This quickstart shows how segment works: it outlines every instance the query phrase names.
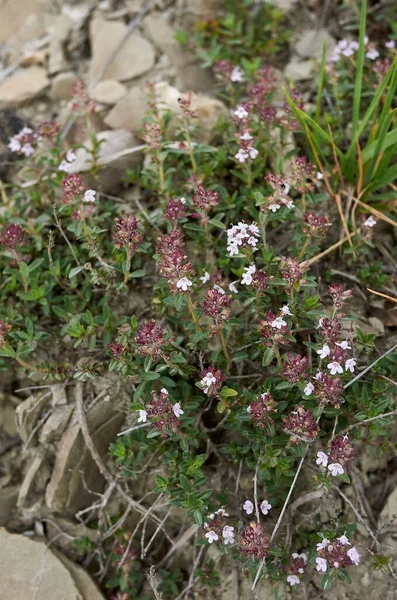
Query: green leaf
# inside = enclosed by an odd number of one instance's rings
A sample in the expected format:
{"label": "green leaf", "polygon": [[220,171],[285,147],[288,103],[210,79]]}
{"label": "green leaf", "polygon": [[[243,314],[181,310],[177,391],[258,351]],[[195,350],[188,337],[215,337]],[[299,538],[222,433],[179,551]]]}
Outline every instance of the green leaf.
{"label": "green leaf", "polygon": [[238,394],[239,393],[235,390],[231,388],[227,387],[223,387],[220,394],[222,398],[232,397],[233,396],[237,396]]}
{"label": "green leaf", "polygon": [[7,343],[0,348],[0,356],[12,358],[16,356],[16,353]]}
{"label": "green leaf", "polygon": [[78,266],[71,269],[68,276],[69,278],[70,279],[75,276],[79,273],[84,269],[84,266]]}
{"label": "green leaf", "polygon": [[320,122],[321,109],[321,105],[323,94],[322,96],[324,82],[326,62],[326,44],[325,40],[324,40],[320,70],[319,75],[319,79],[317,93],[317,98],[315,118],[316,122]]}
{"label": "green leaf", "polygon": [[188,453],[189,451],[189,446],[188,442],[186,438],[182,438],[180,441],[181,449],[182,447],[183,452]]}
{"label": "green leaf", "polygon": [[185,475],[181,474],[180,477],[180,483],[184,490],[186,491],[190,491],[191,490],[191,486],[189,482],[189,481]]}
{"label": "green leaf", "polygon": [[127,260],[122,262],[122,271],[124,274],[128,274],[130,272],[131,262]]}
{"label": "green leaf", "polygon": [[142,270],[135,270],[137,271],[133,271],[130,276],[133,278],[138,278],[142,277],[146,275],[146,271]]}
{"label": "green leaf", "polygon": [[21,262],[20,265],[19,269],[22,276],[23,280],[27,282],[29,279],[29,274],[30,274],[28,265],[24,262]]}
{"label": "green leaf", "polygon": [[144,381],[149,381],[156,380],[160,378],[160,374],[156,372],[152,371],[149,371],[141,374],[141,379]]}
{"label": "green leaf", "polygon": [[262,361],[262,366],[266,367],[267,366],[273,361],[275,355],[274,353],[274,349],[272,348],[267,348],[264,353]]}
{"label": "green leaf", "polygon": [[361,3],[360,22],[359,33],[359,46],[356,64],[356,75],[353,100],[352,129],[352,140],[356,143],[360,112],[364,64],[365,54],[365,45],[364,41],[366,30],[367,0],[362,0]]}

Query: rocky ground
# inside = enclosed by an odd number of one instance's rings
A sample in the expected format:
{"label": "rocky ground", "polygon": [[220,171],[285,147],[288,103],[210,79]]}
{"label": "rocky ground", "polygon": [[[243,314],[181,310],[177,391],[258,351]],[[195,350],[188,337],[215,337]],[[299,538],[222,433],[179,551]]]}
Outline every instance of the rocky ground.
{"label": "rocky ground", "polygon": [[[182,28],[189,30],[198,18],[213,17],[223,4],[218,0],[153,0],[147,15],[117,53],[130,22],[139,14],[145,4],[144,0],[95,0],[90,2],[49,0],[0,0],[0,177],[18,178],[12,167],[12,157],[7,149],[8,137],[19,131],[22,124],[57,118],[63,123],[69,120],[71,89],[78,76],[85,81],[98,105],[95,123],[99,138],[106,141],[101,146],[101,188],[104,193],[119,196],[124,170],[140,161],[139,132],[146,107],[141,86],[148,80],[160,82],[161,106],[177,112],[179,92],[195,91],[193,106],[200,120],[200,137],[210,141],[212,126],[226,107],[215,97],[215,83],[210,72],[200,67],[194,54],[175,41],[175,32]],[[85,509],[97,501],[106,477],[87,448],[75,411],[74,399],[69,396],[68,383],[35,389],[32,380],[15,380],[15,373],[2,374],[0,389],[0,583],[2,597],[18,600],[99,600],[105,597],[81,565],[81,553],[72,540],[96,534],[84,524]],[[325,28],[324,14],[318,2],[296,3],[292,0],[279,0],[274,3],[286,12],[293,29],[293,39],[288,56],[277,64],[280,78],[304,81],[311,78],[326,39],[328,52],[332,52],[337,34],[337,25]],[[88,429],[104,462],[108,447],[125,424],[125,408],[129,397],[116,378],[109,377],[96,379],[87,417]],[[362,564],[357,570],[352,586],[335,586],[331,592],[318,592],[316,598],[357,599],[377,596],[389,600],[396,598],[396,581]],[[383,499],[379,522],[384,525],[390,554],[397,558],[397,530],[390,523],[397,512],[397,482],[394,469],[384,480]],[[237,572],[225,570],[218,599],[249,598],[247,581]],[[367,494],[376,479],[378,465],[368,451],[367,464],[360,465]],[[82,142],[79,131],[71,124],[65,140],[70,144]],[[139,201],[134,187],[124,187],[122,195],[125,202]],[[80,150],[74,169],[80,171],[87,169],[84,151]],[[279,597],[277,589],[263,588],[261,598]],[[385,323],[375,316],[366,326],[382,329]],[[107,506],[108,515],[116,514],[119,506]],[[304,589],[294,596],[308,597]],[[365,541],[367,533],[363,527],[361,533]]]}

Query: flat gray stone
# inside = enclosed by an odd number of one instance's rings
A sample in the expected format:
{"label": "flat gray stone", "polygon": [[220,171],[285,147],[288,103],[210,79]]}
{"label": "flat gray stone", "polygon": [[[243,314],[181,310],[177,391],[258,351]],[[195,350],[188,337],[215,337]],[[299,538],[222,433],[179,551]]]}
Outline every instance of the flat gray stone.
{"label": "flat gray stone", "polygon": [[314,64],[313,60],[300,60],[293,58],[291,62],[290,62],[285,69],[285,77],[293,80],[294,81],[300,81],[310,79],[313,74],[314,68]]}
{"label": "flat gray stone", "polygon": [[0,107],[3,108],[11,106],[15,107],[39,96],[45,92],[49,84],[49,80],[45,69],[37,66],[33,66],[28,68],[19,70],[9,77],[0,83]]}
{"label": "flat gray stone", "polygon": [[[101,79],[114,79],[120,81],[127,81],[142,75],[152,69],[155,63],[155,52],[151,43],[138,32],[134,32],[128,39],[109,67],[103,75]],[[123,23],[108,21],[100,17],[96,17],[90,23],[90,36],[92,55],[90,70],[90,78],[93,82],[99,75],[125,35],[127,28]]]}
{"label": "flat gray stone", "polygon": [[295,44],[295,52],[302,58],[308,58],[315,59],[320,61],[322,57],[324,41],[326,45],[326,51],[327,57],[331,55],[336,45],[335,39],[324,29],[312,29],[304,32]]}
{"label": "flat gray stone", "polygon": [[126,86],[119,82],[115,80],[106,79],[98,83],[98,84],[91,93],[91,97],[100,103],[113,105],[123,97],[127,94],[127,90]]}

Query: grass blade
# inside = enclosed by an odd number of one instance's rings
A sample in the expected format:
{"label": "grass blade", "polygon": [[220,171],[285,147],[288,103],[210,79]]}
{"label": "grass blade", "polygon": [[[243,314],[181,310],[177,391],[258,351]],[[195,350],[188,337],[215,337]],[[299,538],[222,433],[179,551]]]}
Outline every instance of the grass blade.
{"label": "grass blade", "polygon": [[326,43],[324,40],[322,55],[321,65],[320,67],[319,78],[317,94],[317,98],[315,118],[316,122],[319,122],[321,110],[322,93],[324,84],[325,71],[326,61]]}
{"label": "grass blade", "polygon": [[355,83],[353,104],[352,127],[352,139],[354,143],[357,137],[361,103],[362,85],[363,72],[365,53],[365,48],[364,39],[366,31],[367,0],[362,0],[361,4],[359,38],[359,45],[357,61],[357,69]]}

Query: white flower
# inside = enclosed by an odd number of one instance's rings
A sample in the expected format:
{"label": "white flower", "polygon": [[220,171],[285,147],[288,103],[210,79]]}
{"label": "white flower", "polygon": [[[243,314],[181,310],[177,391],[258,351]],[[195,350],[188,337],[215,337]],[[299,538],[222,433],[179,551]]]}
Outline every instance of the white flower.
{"label": "white flower", "polygon": [[221,516],[229,517],[229,514],[222,508],[221,508],[217,510],[216,513],[217,514]]}
{"label": "white flower", "polygon": [[318,542],[316,547],[318,551],[325,548],[329,545],[329,540],[327,538],[323,538],[323,539],[319,544]]}
{"label": "white flower", "polygon": [[245,285],[251,285],[251,284],[253,280],[252,275],[256,272],[256,268],[255,264],[252,263],[252,264],[244,269],[243,277],[242,278],[241,283]]}
{"label": "white flower", "polygon": [[292,200],[290,199],[289,199],[284,202],[285,206],[289,209],[291,209],[295,206]]}
{"label": "white flower", "polygon": [[273,203],[268,206],[268,209],[274,213],[281,208],[281,205],[277,203]]}
{"label": "white flower", "polygon": [[333,361],[327,365],[327,367],[330,371],[332,376],[338,373],[343,373],[343,369],[341,365],[336,361]]}
{"label": "white flower", "polygon": [[249,150],[249,155],[252,160],[253,160],[258,156],[259,152],[258,150],[252,147],[250,147]]}
{"label": "white flower", "polygon": [[333,463],[329,465],[328,464],[328,469],[334,477],[335,476],[340,475],[344,473],[344,470],[342,466],[338,463]]}
{"label": "white flower", "polygon": [[345,370],[347,371],[349,370],[352,374],[355,370],[355,367],[357,363],[357,361],[353,358],[349,359],[345,362]]}
{"label": "white flower", "polygon": [[300,583],[300,580],[298,576],[296,575],[289,575],[287,578],[287,582],[288,582],[290,586],[296,585]]}
{"label": "white flower", "polygon": [[200,383],[203,387],[203,389],[204,393],[208,394],[211,385],[216,383],[216,379],[214,375],[211,373],[209,373],[201,379]]}
{"label": "white flower", "polygon": [[174,414],[177,418],[183,414],[184,414],[184,412],[181,408],[181,407],[180,403],[177,403],[173,405],[172,409]]}
{"label": "white flower", "polygon": [[248,132],[243,133],[245,134],[240,135],[240,140],[249,141],[253,139],[253,136]]}
{"label": "white flower", "polygon": [[323,558],[318,557],[317,559],[316,557],[316,561],[317,567],[316,565],[316,570],[320,572],[326,572],[327,568],[327,561]]}
{"label": "white flower", "polygon": [[323,326],[323,322],[324,318],[322,317],[320,317],[318,322],[318,326],[317,324],[316,329],[318,329],[322,327]]}
{"label": "white flower", "polygon": [[252,410],[251,406],[248,406],[246,410],[247,410],[248,413],[251,413],[252,411]]}
{"label": "white flower", "polygon": [[200,281],[204,284],[208,281],[209,281],[211,277],[209,273],[206,270],[204,274],[201,278],[200,276]]}
{"label": "white flower", "polygon": [[186,205],[186,199],[183,197],[182,196],[179,200],[180,203],[184,205],[185,203]]}
{"label": "white flower", "polygon": [[96,191],[89,189],[84,194],[84,201],[87,202],[93,202],[95,201]]}
{"label": "white flower", "polygon": [[375,48],[371,48],[366,54],[367,55],[365,56],[371,60],[375,60],[379,57],[379,53]]}
{"label": "white flower", "polygon": [[342,537],[337,538],[339,542],[343,545],[351,545],[351,544],[348,539],[345,535],[340,536]]}
{"label": "white flower", "polygon": [[187,278],[188,277],[183,277],[177,282],[176,286],[177,288],[182,290],[183,291],[187,291],[189,287],[193,286],[192,285],[192,281]]}
{"label": "white flower", "polygon": [[239,282],[237,281],[233,282],[231,282],[228,287],[229,291],[230,291],[237,294],[238,292],[237,287],[236,289],[236,284]]}
{"label": "white flower", "polygon": [[288,305],[284,305],[280,310],[283,315],[293,316],[293,314],[290,310],[290,309]]}
{"label": "white flower", "polygon": [[372,215],[369,218],[368,217],[364,223],[364,226],[372,228],[373,227],[377,224],[377,222]]}
{"label": "white flower", "polygon": [[304,389],[304,394],[307,396],[311,395],[315,389],[313,384],[310,382],[309,382]]}
{"label": "white flower", "polygon": [[331,351],[328,345],[326,344],[324,344],[322,348],[319,350],[317,350],[317,354],[319,354],[321,359],[323,359],[330,355]]}
{"label": "white flower", "polygon": [[73,150],[69,150],[66,155],[66,160],[70,163],[74,162],[75,161],[77,157],[74,151]]}
{"label": "white flower", "polygon": [[34,154],[34,150],[33,146],[29,143],[27,143],[22,146],[21,151],[24,155],[28,157]]}
{"label": "white flower", "polygon": [[221,295],[225,295],[226,293],[221,286],[220,286],[216,284],[213,287],[213,289],[218,291]]}
{"label": "white flower", "polygon": [[244,163],[249,157],[249,156],[248,152],[240,148],[238,152],[235,155],[235,157],[240,163]]}
{"label": "white flower", "polygon": [[145,410],[139,410],[139,417],[138,422],[143,422],[144,424],[147,420],[147,411]]}
{"label": "white flower", "polygon": [[210,513],[212,514],[208,515],[208,519],[213,520],[215,518],[215,514],[214,513]]}
{"label": "white flower", "polygon": [[165,388],[161,388],[160,392],[165,395],[168,396],[168,390]]}
{"label": "white flower", "polygon": [[245,109],[244,107],[240,105],[240,106],[236,107],[238,108],[234,111],[234,115],[240,119],[243,119],[249,116],[249,114]]}
{"label": "white flower", "polygon": [[222,532],[223,538],[225,545],[229,544],[233,544],[235,541],[234,527],[227,525],[223,528]]}
{"label": "white flower", "polygon": [[242,73],[239,67],[237,66],[236,66],[231,73],[230,78],[231,81],[234,82],[238,82],[242,81]]}
{"label": "white flower", "polygon": [[340,347],[344,350],[351,349],[351,345],[350,347],[348,340],[345,340],[341,342],[340,343],[336,342],[336,345]]}
{"label": "white flower", "polygon": [[70,168],[71,168],[71,164],[66,160],[62,160],[58,168],[59,171],[69,172]]}
{"label": "white flower", "polygon": [[231,257],[239,254],[239,247],[247,244],[255,248],[257,243],[257,237],[259,237],[259,228],[254,223],[248,226],[245,222],[239,222],[238,225],[231,226],[227,231],[227,249]]}
{"label": "white flower", "polygon": [[9,141],[8,148],[13,152],[19,152],[21,149],[21,144],[17,137],[15,136],[8,139],[11,141]]}
{"label": "white flower", "polygon": [[347,554],[352,562],[357,566],[359,564],[360,560],[360,556],[356,548],[353,546],[352,548],[348,550]]}
{"label": "white flower", "polygon": [[267,499],[263,500],[260,506],[261,511],[263,515],[267,515],[270,510],[272,507],[270,503],[269,503]]}
{"label": "white flower", "polygon": [[322,372],[318,372],[314,378],[317,380],[319,380],[323,375],[323,373]]}
{"label": "white flower", "polygon": [[327,466],[328,462],[328,455],[325,453],[321,451],[320,450],[317,454],[317,458],[316,463],[317,465],[321,465],[325,467]]}
{"label": "white flower", "polygon": [[[364,37],[364,45],[367,45],[369,42],[369,38],[366,34]],[[357,45],[357,50],[358,48],[359,47],[357,42],[355,42]]]}
{"label": "white flower", "polygon": [[322,180],[323,178],[323,174],[321,172],[317,172],[316,175],[317,180]]}
{"label": "white flower", "polygon": [[283,327],[287,325],[287,323],[283,320],[284,319],[280,316],[271,322],[271,326],[279,330]]}
{"label": "white flower", "polygon": [[385,45],[386,48],[391,49],[395,48],[395,42],[394,40],[390,40],[386,42]]}
{"label": "white flower", "polygon": [[300,559],[304,560],[305,563],[307,563],[308,559],[307,555],[304,553],[299,554],[297,553],[292,553],[292,558],[295,559]]}
{"label": "white flower", "polygon": [[211,544],[219,539],[217,534],[213,531],[209,531],[209,532],[205,534],[205,536],[208,540],[209,544]]}
{"label": "white flower", "polygon": [[[254,507],[253,503],[249,500],[246,500],[243,505],[242,507],[245,512],[249,515],[253,513]],[[247,409],[247,411],[249,407],[250,408],[249,406]]]}

